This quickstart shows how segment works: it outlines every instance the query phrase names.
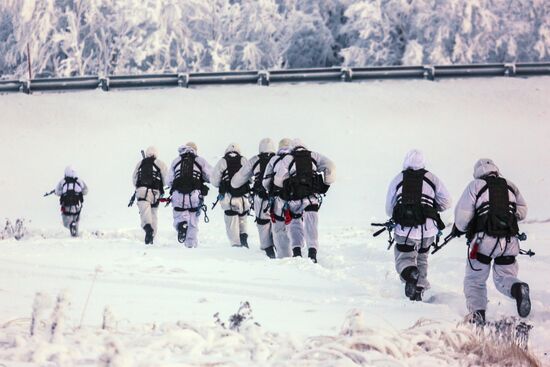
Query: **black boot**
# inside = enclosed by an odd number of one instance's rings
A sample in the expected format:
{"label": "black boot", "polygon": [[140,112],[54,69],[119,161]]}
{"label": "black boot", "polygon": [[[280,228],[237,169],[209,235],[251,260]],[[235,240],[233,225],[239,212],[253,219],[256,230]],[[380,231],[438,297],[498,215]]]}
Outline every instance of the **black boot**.
{"label": "black boot", "polygon": [[293,247],[292,252],[293,250],[293,257],[302,257],[301,248],[299,247]]}
{"label": "black boot", "polygon": [[184,221],[179,223],[177,228],[178,230],[178,242],[180,243],[184,243],[186,239],[187,230],[188,226],[187,222]]}
{"label": "black boot", "polygon": [[70,224],[70,233],[72,237],[77,237],[78,235],[78,225],[76,221],[72,221]]}
{"label": "black boot", "polygon": [[470,321],[471,323],[476,325],[477,326],[484,326],[485,324],[485,310],[477,310],[471,314],[471,318]]}
{"label": "black boot", "polygon": [[151,225],[150,224],[146,224],[143,228],[145,232],[145,238],[144,240],[145,244],[153,244],[153,235],[154,231]]}
{"label": "black boot", "polygon": [[416,296],[416,292],[417,284],[419,276],[418,268],[415,266],[409,266],[404,269],[401,273],[401,277],[405,280],[405,294],[409,299],[414,300]]}
{"label": "black boot", "polygon": [[250,248],[247,241],[248,235],[247,233],[241,233],[240,236],[240,242],[242,247]]}
{"label": "black boot", "polygon": [[314,262],[312,263],[317,263],[317,250],[314,248],[309,248],[308,251],[308,258],[312,260]]}
{"label": "black boot", "polygon": [[411,298],[411,300],[418,301],[422,301],[422,300],[424,289],[423,287],[416,287],[415,293],[413,298]]}
{"label": "black boot", "polygon": [[275,253],[275,246],[270,246],[264,250],[266,255],[271,259],[272,259],[276,258]]}
{"label": "black boot", "polygon": [[531,308],[531,304],[529,294],[529,288],[528,284],[524,283],[514,283],[511,288],[511,293],[512,297],[516,299],[517,309],[519,317],[526,317],[529,315]]}

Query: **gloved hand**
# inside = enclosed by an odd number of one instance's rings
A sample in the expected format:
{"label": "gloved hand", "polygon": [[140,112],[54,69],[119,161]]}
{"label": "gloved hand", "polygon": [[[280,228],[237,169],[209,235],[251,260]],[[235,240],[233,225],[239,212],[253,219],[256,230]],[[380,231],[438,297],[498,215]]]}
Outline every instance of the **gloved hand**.
{"label": "gloved hand", "polygon": [[466,233],[466,232],[461,231],[456,227],[456,223],[455,225],[454,223],[451,231],[451,235],[454,237],[460,237]]}

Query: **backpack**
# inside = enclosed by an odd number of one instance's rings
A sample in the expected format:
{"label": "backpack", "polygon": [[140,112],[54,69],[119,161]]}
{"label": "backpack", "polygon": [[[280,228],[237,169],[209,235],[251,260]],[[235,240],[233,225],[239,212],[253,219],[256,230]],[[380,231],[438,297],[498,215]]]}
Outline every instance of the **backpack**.
{"label": "backpack", "polygon": [[514,189],[508,185],[507,180],[501,177],[489,176],[482,179],[486,182],[486,185],[480,190],[476,196],[476,206],[479,199],[485,191],[489,190],[489,201],[482,203],[476,210],[473,218],[468,227],[467,237],[470,239],[474,237],[476,233],[483,232],[493,237],[504,237],[509,238],[515,236],[519,233],[519,229],[516,214],[516,203],[509,201],[509,191],[515,194]]}
{"label": "backpack", "polygon": [[65,177],[63,186],[68,188],[61,194],[60,199],[60,204],[65,207],[72,206],[77,206],[84,201],[83,198],[82,192],[77,192],[75,189],[75,185],[81,187],[78,182],[78,178],[72,177]]}
{"label": "backpack", "polygon": [[[208,187],[204,183],[202,176],[202,169],[200,165],[196,163],[196,155],[190,151],[180,155],[181,159],[174,167],[175,175],[174,181],[173,181],[170,193],[177,191],[183,194],[188,194],[195,190],[200,190],[203,196],[207,195],[208,191]],[[197,167],[198,171],[194,169]]]}
{"label": "backpack", "polygon": [[396,224],[406,227],[414,227],[425,224],[427,219],[434,219],[439,230],[443,230],[445,226],[440,217],[435,207],[435,199],[427,195],[422,192],[424,181],[432,188],[435,194],[436,189],[435,184],[425,176],[427,171],[423,169],[418,170],[408,169],[402,172],[403,176],[403,181],[397,185],[396,190],[402,187],[401,193],[396,196],[396,204],[393,209],[392,218]]}
{"label": "backpack", "polygon": [[[323,181],[322,175],[313,170],[313,166],[317,167],[317,163],[311,156],[311,151],[302,148],[298,149],[295,149],[291,154],[293,158],[288,168],[290,175],[283,183],[283,189],[280,196],[285,200],[300,200],[312,195],[320,193],[320,185]],[[295,166],[294,172],[292,172],[292,167]]]}
{"label": "backpack", "polygon": [[138,169],[138,173],[136,187],[146,187],[151,189],[158,190],[163,194],[164,193],[161,172],[160,168],[154,163],[156,157],[149,157],[142,160],[140,167]]}
{"label": "backpack", "polygon": [[250,187],[248,183],[246,183],[238,188],[232,188],[230,182],[235,173],[239,171],[242,166],[241,160],[242,156],[236,152],[227,152],[223,158],[226,159],[227,167],[222,174],[222,176],[219,188],[219,193],[222,194],[229,193],[233,197],[242,197],[250,192]]}
{"label": "backpack", "polygon": [[271,159],[275,154],[273,153],[267,153],[266,152],[258,154],[258,159],[255,163],[252,168],[253,173],[257,167],[259,167],[258,171],[254,175],[254,182],[252,190],[253,194],[258,196],[263,199],[267,199],[268,197],[267,191],[265,189],[262,184],[266,169],[268,164]]}

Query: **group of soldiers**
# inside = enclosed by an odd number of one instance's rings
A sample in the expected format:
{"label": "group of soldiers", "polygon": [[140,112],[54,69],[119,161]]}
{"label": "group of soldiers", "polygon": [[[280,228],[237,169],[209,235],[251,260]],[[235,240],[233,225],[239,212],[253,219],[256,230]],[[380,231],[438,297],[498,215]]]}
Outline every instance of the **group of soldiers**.
{"label": "group of soldiers", "polygon": [[[519,241],[522,236],[519,231],[518,222],[524,219],[527,213],[527,205],[518,188],[509,180],[502,177],[499,169],[491,159],[480,159],[475,163],[473,176],[474,180],[470,182],[457,203],[454,214],[454,224],[446,242],[455,237],[466,235],[468,241],[469,249],[464,281],[464,292],[472,323],[484,324],[487,305],[487,290],[486,283],[493,262],[493,280],[498,291],[511,298],[515,299],[518,313],[522,317],[527,317],[531,309],[528,284],[518,279],[518,264],[516,258],[521,252]],[[428,254],[431,247],[438,248],[439,239],[445,226],[438,214],[451,207],[450,195],[443,183],[437,176],[425,169],[425,158],[419,150],[411,150],[405,157],[402,171],[391,182],[388,189],[386,204],[386,212],[391,218],[389,230],[393,230],[395,243],[394,252],[396,270],[405,284],[405,296],[412,300],[422,300],[423,292],[430,287],[427,277],[428,269]]]}
{"label": "group of soldiers", "polygon": [[[318,212],[322,203],[322,199],[335,179],[335,164],[319,153],[308,150],[300,140],[282,139],[276,151],[274,141],[268,138],[260,141],[258,154],[248,159],[241,155],[240,147],[233,142],[226,149],[224,155],[213,168],[205,159],[198,155],[197,144],[190,142],[178,148],[178,155],[169,168],[160,160],[155,147],[149,147],[135,167],[133,181],[146,244],[152,244],[157,230],[157,212],[160,202],[171,202],[178,241],[191,248],[198,246],[198,223],[202,212],[206,215],[205,197],[208,193],[210,184],[219,190],[216,202],[223,208],[227,235],[230,245],[248,248],[247,218],[253,209],[260,240],[260,247],[269,258],[302,257],[302,249],[307,245],[307,255],[313,262],[317,262],[318,240]],[[492,159],[480,159],[474,166],[474,180],[469,183],[456,205],[454,223],[449,239],[466,235],[469,247],[464,283],[466,302],[473,322],[484,324],[487,304],[487,280],[493,262],[493,278],[497,289],[503,294],[516,300],[518,314],[525,318],[530,312],[529,286],[517,278],[518,266],[516,258],[520,252],[518,222],[526,217],[527,205],[518,188],[509,180],[504,178]],[[405,286],[405,296],[414,301],[421,301],[425,290],[431,286],[427,278],[428,268],[428,253],[432,247],[438,249],[439,240],[445,225],[438,214],[452,207],[450,195],[442,181],[435,175],[425,169],[425,158],[419,150],[412,150],[406,154],[402,171],[390,182],[385,209],[391,218],[390,239],[396,243],[394,248],[395,268]],[[67,167],[64,178],[54,190],[61,198],[63,223],[76,237],[81,206],[87,187],[72,168]],[[169,190],[169,196],[164,198],[165,190]]]}
{"label": "group of soldiers", "polygon": [[[152,244],[157,230],[157,209],[161,200],[172,203],[174,224],[179,242],[190,248],[198,246],[198,223],[202,212],[206,215],[205,197],[209,190],[207,183],[219,189],[216,203],[223,209],[227,235],[230,245],[237,247],[248,247],[247,217],[252,209],[259,234],[261,248],[269,258],[296,256],[302,256],[302,249],[307,245],[309,258],[316,263],[318,244],[318,213],[322,197],[334,181],[334,164],[327,157],[307,149],[300,140],[282,139],[277,150],[272,139],[266,138],[260,141],[258,154],[248,159],[241,154],[240,147],[234,143],[228,145],[223,156],[213,168],[205,159],[199,156],[196,144],[191,141],[178,149],[179,156],[174,160],[169,168],[159,159],[157,150],[152,146],[147,149],[142,160],[137,163],[132,177],[136,188],[135,195],[141,218],[141,225],[145,232],[145,244]],[[163,200],[164,189],[169,190],[169,197]]]}

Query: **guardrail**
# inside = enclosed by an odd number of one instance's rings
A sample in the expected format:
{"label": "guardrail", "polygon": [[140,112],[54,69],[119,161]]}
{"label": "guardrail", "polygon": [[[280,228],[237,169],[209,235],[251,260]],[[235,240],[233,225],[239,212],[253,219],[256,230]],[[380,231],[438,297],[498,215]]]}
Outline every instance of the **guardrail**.
{"label": "guardrail", "polygon": [[550,63],[518,63],[516,64],[481,64],[459,65],[364,67],[321,68],[276,70],[191,73],[131,75],[102,77],[99,76],[0,81],[0,93],[24,92],[29,94],[35,91],[63,91],[100,89],[107,91],[114,89],[135,88],[190,87],[204,85],[241,84],[256,84],[267,86],[273,83],[332,82],[348,82],[366,80],[405,79],[419,79],[434,80],[448,78],[487,77],[524,77],[550,75]]}

